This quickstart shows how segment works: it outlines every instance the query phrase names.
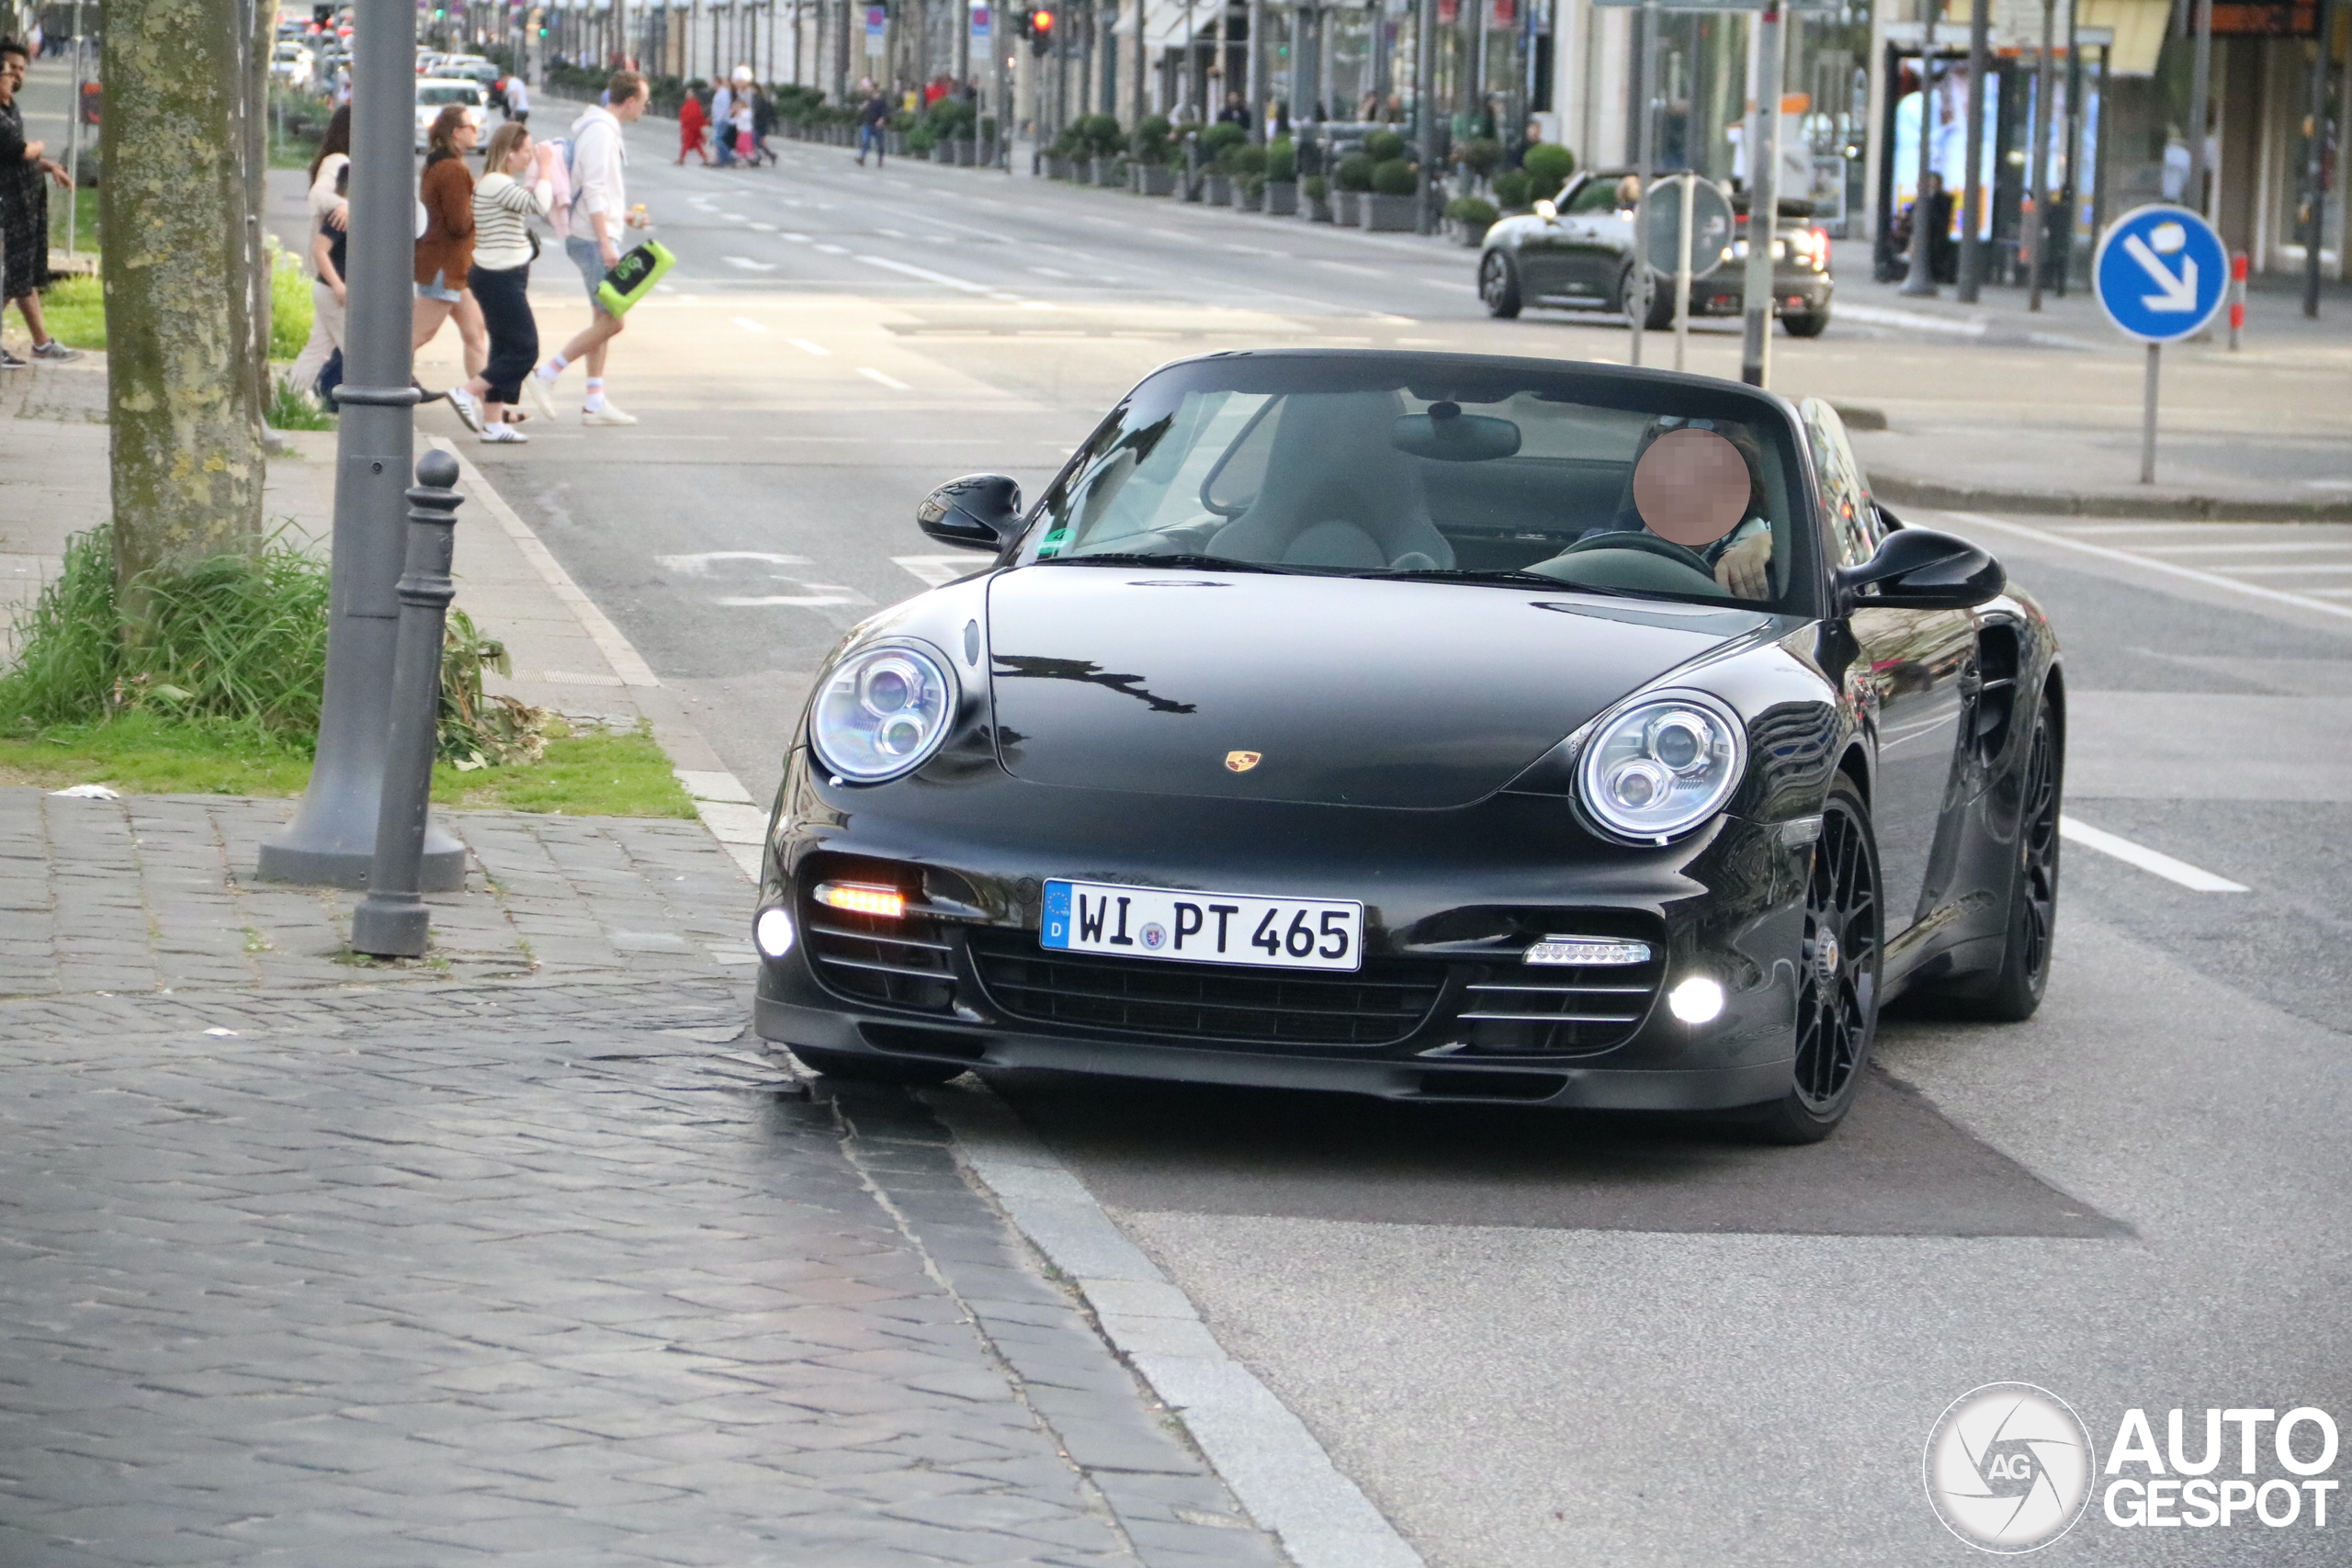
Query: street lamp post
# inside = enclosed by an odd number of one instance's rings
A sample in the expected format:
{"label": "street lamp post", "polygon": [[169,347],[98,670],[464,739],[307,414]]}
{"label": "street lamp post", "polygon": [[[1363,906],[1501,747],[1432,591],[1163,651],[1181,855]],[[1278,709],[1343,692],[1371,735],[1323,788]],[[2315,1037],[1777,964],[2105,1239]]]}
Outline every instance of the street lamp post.
{"label": "street lamp post", "polygon": [[[1771,336],[1775,318],[1774,256],[1779,199],[1779,141],[1785,34],[1779,0],[1767,0],[1759,17],[1757,130],[1751,151],[1747,268],[1744,283],[1743,382],[1761,388],[1768,385]],[[1647,265],[1645,249],[1638,265]]]}
{"label": "street lamp post", "polygon": [[[326,680],[313,773],[292,823],[258,851],[262,880],[348,887],[365,886],[372,861],[385,773],[403,546],[404,501],[413,464],[413,410],[420,396],[412,380],[413,17],[402,0],[358,0],[355,28],[345,379],[335,397],[340,411]],[[464,849],[446,830],[428,825],[422,855],[420,890],[443,892],[463,886]]]}
{"label": "street lamp post", "polygon": [[1416,18],[1415,85],[1417,147],[1420,167],[1416,216],[1416,233],[1426,235],[1435,232],[1437,226],[1434,206],[1438,151],[1435,84],[1436,65],[1436,27],[1435,0],[1419,0]]}
{"label": "street lamp post", "polygon": [[1983,143],[1986,106],[1985,79],[1990,72],[1989,22],[1990,0],[1973,0],[1965,120],[1966,139],[1961,247],[1956,299],[1972,304],[1979,299],[1983,279],[1984,251],[1981,231],[1985,200]]}

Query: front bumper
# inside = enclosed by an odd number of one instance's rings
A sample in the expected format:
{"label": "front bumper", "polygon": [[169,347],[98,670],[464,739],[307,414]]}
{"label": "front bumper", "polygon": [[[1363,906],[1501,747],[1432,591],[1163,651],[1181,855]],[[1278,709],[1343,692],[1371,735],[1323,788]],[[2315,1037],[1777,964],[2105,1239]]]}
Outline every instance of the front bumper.
{"label": "front bumper", "polygon": [[[1000,773],[944,790],[911,783],[863,791],[830,789],[796,765],[769,857],[762,906],[788,908],[800,935],[788,953],[760,965],[754,1025],[763,1039],[848,1054],[987,1067],[1044,1068],[1171,1081],[1333,1090],[1398,1100],[1475,1100],[1656,1111],[1711,1111],[1777,1099],[1790,1084],[1808,845],[1769,825],[1728,818],[1667,849],[1629,849],[1591,839],[1559,798],[1502,795],[1458,810],[1410,812],[1154,797],[1144,814],[1135,797],[1026,784]],[[1040,884],[1058,875],[1230,892],[1361,899],[1366,907],[1365,970],[1336,982],[1354,998],[1280,990],[1283,973],[1131,960],[1072,965],[1035,946]],[[1627,936],[1652,943],[1655,961],[1638,973],[1547,970],[1521,962],[1530,942],[1550,933]],[[891,881],[911,898],[904,923],[848,921],[811,901],[814,886],[825,880]],[[1723,986],[1723,1013],[1698,1025],[1673,1017],[1664,992],[1696,975]]]}

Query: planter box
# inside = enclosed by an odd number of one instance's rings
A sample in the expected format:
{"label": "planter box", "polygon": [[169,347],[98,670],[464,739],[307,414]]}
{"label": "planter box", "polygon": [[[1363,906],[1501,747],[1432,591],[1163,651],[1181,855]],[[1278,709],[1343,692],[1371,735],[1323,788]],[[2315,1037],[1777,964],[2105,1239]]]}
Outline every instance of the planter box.
{"label": "planter box", "polygon": [[1202,184],[1203,191],[1201,199],[1208,204],[1217,206],[1230,206],[1233,200],[1233,187],[1231,178],[1224,174],[1213,171],[1204,174]]}
{"label": "planter box", "polygon": [[1263,209],[1268,215],[1293,216],[1298,212],[1299,190],[1297,182],[1270,182],[1265,186]]}
{"label": "planter box", "polygon": [[971,139],[960,139],[951,142],[954,152],[954,164],[960,167],[974,167],[977,163],[977,149],[975,141]]}
{"label": "planter box", "polygon": [[1363,193],[1346,190],[1335,190],[1331,197],[1336,223],[1352,228],[1361,227],[1361,215]]}
{"label": "planter box", "polygon": [[906,133],[894,130],[885,130],[885,150],[890,156],[906,156]]}
{"label": "planter box", "polygon": [[1072,161],[1049,155],[1044,160],[1047,178],[1057,180],[1069,180],[1072,173]]}
{"label": "planter box", "polygon": [[1331,197],[1328,196],[1319,200],[1301,196],[1299,215],[1310,222],[1324,223],[1332,223],[1335,217]]}
{"label": "planter box", "polygon": [[1138,164],[1130,166],[1135,170],[1136,188],[1139,194],[1148,197],[1169,197],[1176,191],[1178,180],[1178,171],[1165,164]]}
{"label": "planter box", "polygon": [[1453,220],[1452,225],[1455,231],[1458,243],[1464,248],[1477,249],[1483,246],[1486,236],[1492,225],[1488,223]]}
{"label": "planter box", "polygon": [[1261,210],[1263,203],[1263,188],[1256,195],[1252,195],[1243,182],[1232,182],[1232,205],[1235,210],[1254,212]]}
{"label": "planter box", "polygon": [[1094,161],[1094,183],[1098,187],[1123,188],[1128,185],[1125,162],[1116,158],[1099,158]]}
{"label": "planter box", "polygon": [[1410,196],[1390,196],[1366,192],[1360,198],[1361,227],[1368,232],[1408,232],[1415,229],[1417,197]]}

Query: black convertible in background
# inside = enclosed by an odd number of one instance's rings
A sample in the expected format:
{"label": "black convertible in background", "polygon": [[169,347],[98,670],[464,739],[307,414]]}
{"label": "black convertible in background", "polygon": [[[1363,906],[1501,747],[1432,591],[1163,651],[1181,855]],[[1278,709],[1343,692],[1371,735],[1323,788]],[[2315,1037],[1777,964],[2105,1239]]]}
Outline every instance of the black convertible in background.
{"label": "black convertible in background", "polygon": [[2041,610],[1975,546],[1902,525],[1872,500],[1835,412],[1720,380],[1601,366],[1436,354],[1277,350],[1214,355],[1161,368],[1122,400],[1025,514],[1012,480],[978,476],[943,486],[918,514],[931,537],[992,552],[994,565],[869,618],[830,656],[789,750],[757,911],[757,1030],[826,1074],[919,1083],[991,1066],[1351,1091],[1393,1099],[1709,1111],[1791,1143],[1826,1137],[1851,1105],[1882,1004],[1905,990],[1984,1019],[2023,1019],[2041,998],[2053,933],[2064,705],[2054,637]]}

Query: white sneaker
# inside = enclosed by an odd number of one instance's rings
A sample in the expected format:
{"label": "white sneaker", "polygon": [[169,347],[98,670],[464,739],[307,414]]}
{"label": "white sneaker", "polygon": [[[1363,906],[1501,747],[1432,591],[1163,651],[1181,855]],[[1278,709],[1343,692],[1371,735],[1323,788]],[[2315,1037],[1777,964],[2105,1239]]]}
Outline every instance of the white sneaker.
{"label": "white sneaker", "polygon": [[447,392],[447,398],[452,409],[469,428],[478,434],[484,433],[485,427],[480,404],[462,386],[451,386]]}
{"label": "white sneaker", "polygon": [[479,439],[485,444],[526,444],[529,439],[525,434],[510,425],[502,424],[481,431]]}
{"label": "white sneaker", "polygon": [[635,426],[639,422],[637,417],[622,411],[608,401],[603,408],[593,412],[583,411],[581,423],[585,426]]}
{"label": "white sneaker", "polygon": [[558,411],[549,390],[551,381],[535,371],[524,378],[524,384],[539,413],[552,423],[558,419]]}

